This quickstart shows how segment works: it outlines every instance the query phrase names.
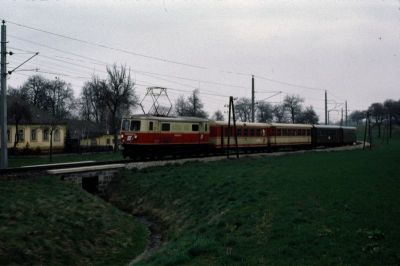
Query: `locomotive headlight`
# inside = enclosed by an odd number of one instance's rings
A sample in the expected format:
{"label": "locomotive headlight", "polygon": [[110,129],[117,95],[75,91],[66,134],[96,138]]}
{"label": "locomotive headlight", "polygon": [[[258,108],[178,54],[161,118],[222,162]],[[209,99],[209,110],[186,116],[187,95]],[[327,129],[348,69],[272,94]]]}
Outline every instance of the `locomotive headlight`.
{"label": "locomotive headlight", "polygon": [[133,139],[137,139],[138,138],[136,134],[134,134],[133,137]]}

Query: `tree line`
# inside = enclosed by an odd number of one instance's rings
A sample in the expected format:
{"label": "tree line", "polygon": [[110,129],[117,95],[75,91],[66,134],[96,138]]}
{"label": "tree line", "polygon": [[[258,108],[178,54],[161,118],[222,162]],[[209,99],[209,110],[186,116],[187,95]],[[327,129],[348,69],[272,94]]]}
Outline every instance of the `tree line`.
{"label": "tree line", "polygon": [[[265,101],[260,101],[255,104],[255,120],[259,122],[298,123],[313,124],[318,124],[318,117],[312,106],[303,106],[304,99],[297,95],[287,95],[282,103],[274,105]],[[199,96],[199,90],[195,89],[189,97],[180,96],[175,103],[175,113],[180,116],[193,116],[207,118],[208,114],[203,109],[204,106]],[[235,116],[238,121],[249,122],[252,120],[252,103],[250,98],[241,97],[235,101]],[[210,117],[215,120],[221,121],[225,118],[223,114],[219,109]]]}
{"label": "tree line", "polygon": [[364,119],[366,119],[368,113],[373,123],[374,127],[378,127],[378,137],[382,136],[381,135],[381,127],[385,121],[390,121],[396,124],[400,124],[400,100],[387,99],[383,103],[377,102],[373,103],[365,110],[356,110],[351,113],[348,119],[353,122],[357,126],[361,124]]}
{"label": "tree line", "polygon": [[[90,80],[85,82],[79,97],[75,98],[70,84],[58,78],[51,80],[39,75],[30,76],[18,89],[10,88],[8,92],[10,98],[9,115],[17,125],[22,119],[29,120],[32,115],[29,111],[33,108],[25,108],[27,105],[51,116],[54,122],[70,119],[79,119],[93,122],[99,125],[100,129],[117,137],[122,117],[129,115],[138,106],[138,98],[129,69],[123,65],[119,66],[115,64],[106,68],[107,74],[105,78],[93,75]],[[255,118],[257,122],[299,123],[312,124],[318,124],[318,117],[313,107],[304,105],[304,99],[298,95],[286,95],[282,103],[274,104],[264,101],[258,101],[255,106]],[[221,110],[217,110],[210,116],[204,109],[204,105],[199,95],[200,91],[196,88],[188,97],[180,96],[175,102],[173,115],[209,118],[216,120],[224,120],[224,115]],[[400,101],[387,100],[383,103],[374,103],[365,111],[353,111],[349,117],[357,126],[365,117],[366,111],[370,112],[371,116],[379,127],[387,115],[391,115],[395,122],[399,123],[400,113]],[[250,98],[243,97],[235,100],[235,114],[238,121],[250,122],[252,117],[252,104]]]}

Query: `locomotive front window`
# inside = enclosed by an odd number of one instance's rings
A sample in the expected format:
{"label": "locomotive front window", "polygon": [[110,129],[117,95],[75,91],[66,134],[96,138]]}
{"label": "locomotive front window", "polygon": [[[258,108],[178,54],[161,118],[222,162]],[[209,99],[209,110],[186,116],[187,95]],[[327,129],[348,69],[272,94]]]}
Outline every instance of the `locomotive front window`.
{"label": "locomotive front window", "polygon": [[161,130],[164,131],[170,131],[170,124],[168,123],[162,123],[161,126]]}
{"label": "locomotive front window", "polygon": [[140,121],[136,121],[132,120],[130,126],[130,131],[139,131],[140,129]]}
{"label": "locomotive front window", "polygon": [[122,131],[128,131],[129,129],[130,121],[126,119],[125,118],[122,122]]}
{"label": "locomotive front window", "polygon": [[199,125],[197,124],[192,124],[192,131],[199,131]]}

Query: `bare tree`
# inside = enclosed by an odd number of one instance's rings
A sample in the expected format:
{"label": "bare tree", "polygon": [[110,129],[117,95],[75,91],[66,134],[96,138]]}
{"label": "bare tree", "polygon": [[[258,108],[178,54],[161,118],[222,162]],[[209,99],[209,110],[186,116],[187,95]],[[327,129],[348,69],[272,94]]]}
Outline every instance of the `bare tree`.
{"label": "bare tree", "polygon": [[35,107],[42,111],[50,113],[58,119],[64,119],[70,117],[75,108],[75,101],[70,84],[68,84],[64,81],[57,78],[51,81],[39,75],[35,75],[28,78],[28,79],[22,86],[19,92],[20,98]]}
{"label": "bare tree", "polygon": [[274,121],[280,123],[284,123],[288,121],[287,112],[285,106],[281,104],[278,104],[274,106],[272,110],[274,118]]}
{"label": "bare tree", "polygon": [[199,96],[200,91],[198,89],[194,89],[192,93],[187,99],[187,100],[182,96],[179,97],[175,103],[175,112],[180,116],[189,116],[206,118],[208,115],[204,110],[204,106]]}
{"label": "bare tree", "polygon": [[34,106],[40,109],[40,110],[47,111],[47,100],[48,96],[47,92],[49,80],[40,75],[33,75],[28,78],[26,82],[22,85],[21,90],[21,96],[23,100],[25,100]]}
{"label": "bare tree", "polygon": [[217,110],[214,114],[212,118],[213,120],[218,121],[224,121],[224,117],[221,111],[219,110]]}
{"label": "bare tree", "polygon": [[64,81],[58,78],[54,80],[49,82],[47,88],[47,92],[48,96],[47,98],[47,102],[49,106],[51,114],[57,119],[60,120],[65,119],[71,116],[71,112],[75,107],[75,102],[71,86]]}
{"label": "bare tree", "polygon": [[306,110],[301,111],[301,112],[297,117],[296,121],[297,123],[312,124],[317,124],[319,120],[319,118],[314,110],[312,106],[309,106],[304,109]]}
{"label": "bare tree", "polygon": [[357,127],[361,121],[365,118],[365,111],[360,111],[356,110],[352,112],[349,116],[349,120],[350,120],[356,123]]}
{"label": "bare tree", "polygon": [[175,104],[175,113],[179,116],[187,116],[189,111],[188,110],[189,108],[187,103],[183,95],[180,95],[176,101]]}
{"label": "bare tree", "polygon": [[257,121],[260,122],[271,122],[273,118],[273,114],[272,110],[273,108],[271,104],[264,101],[260,101],[257,105]]}
{"label": "bare tree", "polygon": [[115,63],[112,67],[107,67],[107,72],[108,76],[106,81],[106,85],[103,89],[103,95],[107,106],[110,112],[111,128],[114,138],[115,143],[114,148],[115,151],[118,150],[117,136],[119,129],[120,121],[122,116],[130,112],[130,108],[136,106],[138,100],[134,90],[134,83],[131,78],[130,71],[126,67],[122,65],[119,68]]}
{"label": "bare tree", "polygon": [[372,116],[375,120],[375,125],[379,126],[378,127],[378,136],[380,139],[381,135],[381,125],[383,120],[386,113],[386,111],[383,104],[381,103],[372,103],[368,109],[368,110]]}
{"label": "bare tree", "polygon": [[251,108],[252,102],[251,104],[251,99],[242,97],[244,98],[239,98],[235,103],[235,109],[236,119],[237,119],[243,122],[250,122],[251,120],[252,109]]}
{"label": "bare tree", "polygon": [[304,99],[297,95],[290,95],[292,96],[287,95],[284,100],[283,102],[283,106],[287,109],[289,113],[291,118],[291,122],[294,123],[296,122],[296,116],[300,114],[302,110],[302,104],[304,101]]}
{"label": "bare tree", "polygon": [[12,118],[13,122],[15,123],[16,131],[15,133],[14,148],[15,149],[20,139],[19,132],[19,125],[22,121],[27,122],[31,121],[32,116],[31,111],[27,103],[25,102],[20,98],[16,96],[14,96],[10,98],[8,108],[8,116]]}
{"label": "bare tree", "polygon": [[96,76],[92,76],[91,80],[85,83],[82,89],[81,95],[80,106],[80,114],[83,119],[88,121],[92,121],[98,123],[104,123],[107,117],[108,110],[107,107],[106,100],[102,93],[105,89],[106,85],[105,81]]}

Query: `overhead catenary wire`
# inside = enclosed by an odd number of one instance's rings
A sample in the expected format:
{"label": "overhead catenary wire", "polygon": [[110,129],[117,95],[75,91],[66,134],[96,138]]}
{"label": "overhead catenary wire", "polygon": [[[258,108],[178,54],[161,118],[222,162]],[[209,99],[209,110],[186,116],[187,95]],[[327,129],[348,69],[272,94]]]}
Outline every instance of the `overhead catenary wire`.
{"label": "overhead catenary wire", "polygon": [[[110,65],[109,63],[96,59],[86,56],[56,48],[40,43],[25,39],[17,36],[11,35],[9,36],[18,40],[31,43],[35,45],[41,46],[55,51],[67,54],[72,55],[79,58],[84,58],[93,62],[106,66]],[[255,75],[255,77],[272,82],[294,87],[306,89],[323,91],[323,89],[321,89],[300,85],[286,82],[272,79],[264,77],[259,75]],[[200,80],[200,83],[201,82],[206,83],[213,83],[217,85],[217,84],[223,86],[233,86],[241,88],[248,88],[243,86],[238,86],[231,84],[225,84],[216,82]],[[176,78],[189,80],[196,81],[198,82],[199,80],[195,79],[188,78],[170,75],[167,75],[173,78]],[[164,76],[168,76],[166,75],[148,71],[144,71],[135,69],[135,71],[145,73],[152,73],[155,75]],[[189,85],[193,88],[195,86]]]}
{"label": "overhead catenary wire", "polygon": [[169,63],[188,67],[202,69],[206,69],[206,67],[187,63],[177,61],[165,58],[154,56],[147,55],[140,53],[135,52],[124,49],[112,47],[107,45],[90,41],[80,39],[62,34],[56,33],[49,31],[29,26],[15,22],[7,20],[6,22],[11,24],[14,25],[32,30],[48,34],[62,38],[94,46],[115,51],[121,52],[126,54],[130,54],[130,55],[143,57],[145,58],[163,62],[165,63]]}
{"label": "overhead catenary wire", "polygon": [[[8,21],[11,24],[29,29],[56,36],[91,45],[116,51],[145,57],[150,59],[160,60],[164,62],[175,63],[193,66],[205,69],[211,69],[210,67],[198,66],[177,61],[140,54],[141,53],[136,54],[135,52],[117,48],[98,43],[96,43],[49,31],[24,25],[16,22]],[[107,66],[111,64],[94,58],[56,48],[43,44],[12,35],[9,36],[18,40],[27,42],[47,48],[57,52],[60,52],[71,55],[78,58],[71,58],[56,56],[56,58],[46,55],[41,56],[50,60],[55,60],[63,63],[72,65],[94,71],[94,68],[71,62],[61,59],[56,59],[59,58],[63,58],[68,60],[84,62],[82,59],[88,60],[92,63],[98,65],[103,65]],[[138,73],[147,73],[155,75],[151,78],[157,78],[154,76],[164,76],[176,79],[180,79],[209,84],[227,87],[232,87],[249,89],[249,87],[232,84],[223,83],[206,80],[202,80],[191,78],[145,71],[135,69],[134,71]],[[316,91],[323,91],[325,90],[317,87],[308,86],[266,77],[262,75],[255,74],[254,76],[259,79],[287,86]],[[250,74],[246,73],[222,70],[217,70],[223,73],[225,73],[246,76],[250,76]],[[64,73],[64,76],[68,77],[81,79],[86,77],[69,75]],[[199,88],[195,86],[181,83],[180,85],[195,88]],[[328,91],[330,95],[336,98],[342,100],[341,98],[336,96],[329,91]],[[225,97],[228,95],[223,95],[209,94],[219,97]],[[42,73],[55,73],[57,72],[46,71],[42,71]],[[106,73],[107,72],[96,69],[96,72]],[[306,99],[311,100],[308,96]],[[177,84],[180,83],[173,81]],[[267,93],[273,93],[272,91]],[[203,91],[201,94],[205,94]],[[169,82],[174,82],[172,81],[166,81]]]}
{"label": "overhead catenary wire", "polygon": [[[7,22],[13,25],[40,32],[78,42],[106,49],[108,49],[124,53],[160,61],[170,63],[191,67],[202,69],[210,69],[208,67],[180,62],[175,60],[167,59],[155,56],[147,55],[131,51],[124,49],[118,48],[103,44],[81,39],[74,37],[68,36],[64,34],[57,33],[42,29],[26,25],[16,22],[7,20]],[[305,89],[316,90],[324,90],[324,89],[302,85],[284,81],[268,78],[264,76],[256,74],[255,76],[261,79],[280,84],[288,86],[296,87]],[[251,73],[245,73],[232,71],[222,70],[217,70],[223,73],[239,75],[246,76],[251,76]]]}

